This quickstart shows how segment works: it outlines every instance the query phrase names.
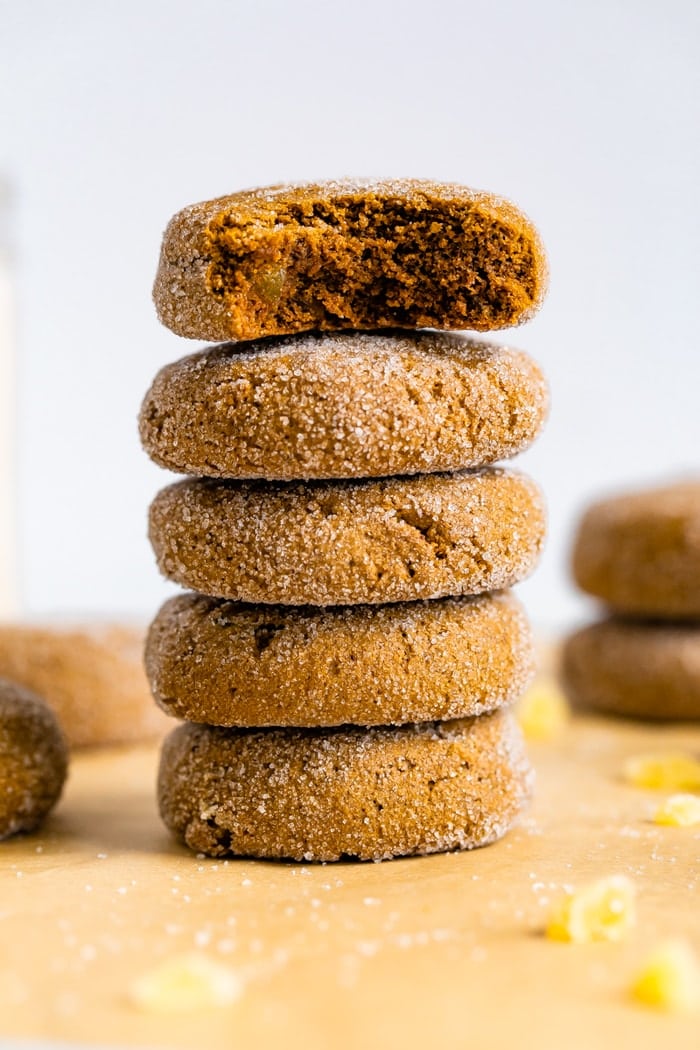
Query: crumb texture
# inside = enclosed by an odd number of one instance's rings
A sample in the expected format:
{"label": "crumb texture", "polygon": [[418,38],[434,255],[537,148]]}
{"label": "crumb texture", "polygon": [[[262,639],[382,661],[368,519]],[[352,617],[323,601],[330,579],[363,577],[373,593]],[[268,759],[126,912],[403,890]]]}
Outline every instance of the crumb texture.
{"label": "crumb texture", "polygon": [[245,191],[187,207],[175,215],[165,231],[153,296],[160,320],[179,335],[208,340],[248,339],[316,330],[434,327],[444,329],[494,330],[518,324],[532,316],[545,294],[548,267],[536,228],[514,205],[496,196],[455,185],[419,180],[350,180]]}
{"label": "crumb texture", "polygon": [[562,654],[562,675],[566,690],[576,705],[612,714],[662,721],[700,720],[700,626],[683,624],[629,622],[610,619],[581,629],[566,641]]}
{"label": "crumb texture", "polygon": [[39,694],[54,711],[71,746],[76,747],[135,742],[159,735],[167,724],[152,702],[142,660],[144,630],[123,624],[97,623],[72,627],[0,623],[0,675],[6,676]]}
{"label": "crumb texture", "polygon": [[615,611],[629,616],[700,619],[700,479],[681,483],[609,499],[596,504],[584,515],[577,534],[573,555],[573,570],[576,581],[583,590],[600,599]]}
{"label": "crumb texture", "polygon": [[524,353],[467,338],[457,333],[426,332],[316,334],[210,348],[163,367],[145,398],[140,417],[140,434],[145,449],[157,464],[179,473],[224,478],[310,479],[372,477],[431,472],[477,467],[516,455],[531,444],[544,424],[548,406],[548,388],[539,367]]}
{"label": "crumb texture", "polygon": [[191,849],[213,856],[240,855],[325,862],[347,857],[369,860],[482,846],[501,837],[517,818],[530,793],[530,773],[515,724],[508,713],[498,712],[478,719],[377,729],[348,728],[319,730],[270,729],[245,731],[185,724],[166,738],[160,767],[158,789],[161,814],[167,826]]}
{"label": "crumb texture", "polygon": [[166,712],[190,721],[225,726],[315,726],[399,724],[479,715],[516,700],[533,674],[534,658],[530,629],[521,606],[513,596],[506,593],[472,598],[454,598],[405,604],[327,608],[243,605],[194,594],[177,595],[163,606],[150,629],[146,646],[146,666],[155,698]]}
{"label": "crumb texture", "polygon": [[38,827],[59,798],[66,777],[68,761],[67,745],[54,714],[40,698],[25,688],[4,678],[0,678],[0,841],[19,832],[29,832]]}
{"label": "crumb texture", "polygon": [[350,482],[323,482],[300,484],[242,483],[195,480],[182,481],[161,491],[151,505],[149,534],[161,572],[172,580],[201,593],[245,602],[328,605],[396,602],[499,590],[525,577],[535,565],[544,540],[545,518],[540,491],[526,476],[494,467],[477,472]]}

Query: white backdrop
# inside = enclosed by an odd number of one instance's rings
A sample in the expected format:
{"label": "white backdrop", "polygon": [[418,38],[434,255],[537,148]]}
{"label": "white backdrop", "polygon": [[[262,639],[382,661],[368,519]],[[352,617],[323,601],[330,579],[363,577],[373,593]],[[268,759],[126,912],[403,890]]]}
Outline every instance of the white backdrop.
{"label": "white backdrop", "polygon": [[149,298],[161,231],[171,213],[188,203],[250,185],[349,174],[406,175],[460,181],[510,196],[537,221],[549,250],[552,274],[550,296],[533,324],[496,337],[533,352],[552,379],[553,410],[548,430],[521,462],[545,487],[551,510],[551,540],[539,573],[522,590],[536,621],[549,626],[570,621],[583,607],[566,580],[566,554],[574,515],[586,500],[609,489],[698,468],[700,357],[697,334],[700,263],[700,62],[700,6],[693,0],[589,0],[585,5],[547,0],[303,2],[220,0],[88,3],[75,0],[0,3],[1,171],[16,184],[21,336],[18,443],[21,588],[27,613],[87,610],[150,613],[168,590],[158,576],[144,533],[148,498],[170,478],[150,464],[138,445],[135,419],[142,396],[158,366],[196,348],[159,327]]}

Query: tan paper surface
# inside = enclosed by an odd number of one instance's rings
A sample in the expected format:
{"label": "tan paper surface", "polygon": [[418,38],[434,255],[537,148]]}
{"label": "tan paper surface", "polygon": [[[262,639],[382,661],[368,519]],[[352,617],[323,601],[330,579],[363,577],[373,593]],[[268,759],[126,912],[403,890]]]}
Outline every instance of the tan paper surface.
{"label": "tan paper surface", "polygon": [[[522,825],[499,844],[480,851],[384,863],[307,866],[197,859],[171,841],[156,815],[153,788],[157,757],[155,749],[117,750],[76,757],[64,801],[41,834],[0,844],[0,1034],[124,1046],[301,1048],[477,1046],[489,1050],[518,1046],[538,1048],[695,1048],[700,1045],[700,1016],[662,1016],[630,1000],[628,988],[646,951],[664,937],[684,935],[700,950],[700,829],[658,828],[648,818],[660,795],[624,785],[619,776],[624,757],[643,751],[684,747],[700,753],[700,728],[650,728],[580,718],[560,743],[530,747],[538,774],[537,801]],[[639,924],[625,943],[576,946],[548,942],[540,934],[550,906],[564,887],[614,873],[630,874],[639,889]],[[140,1011],[128,1000],[131,982],[166,958],[195,949],[233,968],[244,981],[244,993],[235,1005],[189,1014],[154,1015]]]}

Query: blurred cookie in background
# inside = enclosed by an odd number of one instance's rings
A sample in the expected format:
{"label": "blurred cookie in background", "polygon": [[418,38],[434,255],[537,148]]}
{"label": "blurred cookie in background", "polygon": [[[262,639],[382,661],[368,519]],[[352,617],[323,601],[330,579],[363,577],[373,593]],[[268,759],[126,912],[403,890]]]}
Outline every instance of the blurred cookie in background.
{"label": "blurred cookie in background", "polygon": [[572,634],[563,648],[561,673],[565,688],[574,704],[604,712],[650,720],[700,720],[700,479],[692,479],[624,494],[595,503],[583,515],[572,547],[572,576],[581,589],[603,603],[609,616]]}
{"label": "blurred cookie in background", "polygon": [[629,493],[595,503],[585,513],[580,523],[573,547],[572,568],[575,581],[582,590],[605,603],[610,609],[627,617],[700,620],[700,478]]}
{"label": "blurred cookie in background", "polygon": [[610,619],[583,628],[569,637],[564,646],[562,657],[562,675],[567,693],[577,705],[612,714],[654,720],[700,720],[700,627],[694,624],[642,623]]}
{"label": "blurred cookie in background", "polygon": [[64,626],[2,623],[0,627],[0,674],[43,697],[55,713],[71,747],[132,743],[157,737],[173,724],[153,706],[142,662],[144,631],[132,625],[113,623],[102,623]]}

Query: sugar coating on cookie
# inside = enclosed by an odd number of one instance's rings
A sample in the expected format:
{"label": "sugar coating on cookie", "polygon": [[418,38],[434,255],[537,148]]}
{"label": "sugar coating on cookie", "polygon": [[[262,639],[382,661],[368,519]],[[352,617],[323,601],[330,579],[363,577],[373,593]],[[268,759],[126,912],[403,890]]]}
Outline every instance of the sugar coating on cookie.
{"label": "sugar coating on cookie", "polygon": [[658,721],[700,720],[700,626],[688,624],[647,623],[610,619],[582,628],[567,639],[562,652],[562,676],[566,690],[577,705],[618,715]]}
{"label": "sugar coating on cookie", "polygon": [[158,781],[159,810],[166,825],[192,850],[214,856],[237,855],[325,862],[347,857],[369,860],[483,846],[500,838],[515,821],[530,795],[531,774],[512,715],[501,711],[475,719],[388,728],[234,730],[186,723],[169,735],[164,743]]}
{"label": "sugar coating on cookie", "polygon": [[580,524],[573,551],[573,572],[577,583],[583,590],[600,599],[615,611],[631,616],[696,619],[700,617],[700,479],[624,495],[597,503],[588,510]]}
{"label": "sugar coating on cookie", "polygon": [[140,431],[143,447],[159,465],[179,473],[226,478],[308,479],[372,477],[454,470],[481,466],[518,454],[534,441],[545,421],[548,405],[547,385],[537,364],[525,353],[474,340],[457,333],[431,332],[317,334],[213,347],[165,366],[156,377],[141,408]]}
{"label": "sugar coating on cookie", "polygon": [[227,726],[290,726],[381,725],[476,716],[511,702],[519,696],[535,670],[531,631],[521,605],[513,596],[505,593],[471,598],[450,598],[428,602],[331,608],[244,605],[193,594],[179,595],[167,601],[152,624],[147,638],[145,662],[155,699],[165,711],[188,721]]}
{"label": "sugar coating on cookie", "polygon": [[117,744],[152,738],[162,732],[166,723],[159,711],[153,705],[142,662],[144,630],[127,624],[95,623],[70,626],[4,623],[0,625],[0,675],[6,676],[40,695],[55,712],[71,747]]}
{"label": "sugar coating on cookie", "polygon": [[20,832],[28,832],[37,828],[58,800],[66,777],[68,761],[67,745],[55,716],[43,700],[22,686],[5,678],[0,678],[0,840]]}
{"label": "sugar coating on cookie", "polygon": [[389,327],[494,330],[521,323],[532,316],[546,294],[547,262],[539,237],[530,220],[512,204],[496,196],[457,185],[409,180],[344,180],[248,190],[186,207],[174,216],[165,231],[153,296],[160,320],[179,335],[208,340],[249,339],[314,330],[369,329]]}
{"label": "sugar coating on cookie", "polygon": [[540,490],[527,476],[496,468],[481,471],[349,482],[270,483],[185,480],[161,490],[151,504],[149,536],[161,571],[174,581],[205,594],[247,602],[330,605],[398,602],[503,589],[528,575],[537,561],[544,540],[545,516]]}

